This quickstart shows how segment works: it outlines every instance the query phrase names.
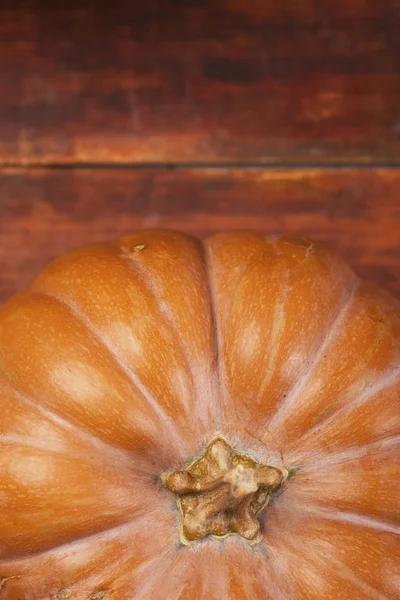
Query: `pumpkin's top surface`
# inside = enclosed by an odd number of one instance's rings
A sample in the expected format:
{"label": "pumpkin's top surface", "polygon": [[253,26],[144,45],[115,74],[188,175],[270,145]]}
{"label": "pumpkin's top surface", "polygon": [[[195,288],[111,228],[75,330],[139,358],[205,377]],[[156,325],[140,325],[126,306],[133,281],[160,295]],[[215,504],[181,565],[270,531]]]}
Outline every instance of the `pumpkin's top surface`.
{"label": "pumpkin's top surface", "polygon": [[72,252],[50,264],[29,289],[6,302],[0,313],[0,599],[157,600],[200,599],[221,600],[354,600],[399,598],[400,330],[400,305],[387,294],[359,281],[351,270],[329,250],[309,242],[245,232],[217,235],[202,242],[175,232],[140,232],[113,242]]}

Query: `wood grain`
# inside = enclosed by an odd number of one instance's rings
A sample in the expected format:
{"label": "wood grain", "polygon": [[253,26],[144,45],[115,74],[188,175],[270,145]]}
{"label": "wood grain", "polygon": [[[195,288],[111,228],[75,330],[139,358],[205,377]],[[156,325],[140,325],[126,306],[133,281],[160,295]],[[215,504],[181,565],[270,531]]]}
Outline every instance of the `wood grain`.
{"label": "wood grain", "polygon": [[398,0],[287,0],[145,0],[119,0],[109,3],[70,0],[67,8],[58,8],[53,1],[1,2],[0,7],[0,164],[95,163],[285,163],[368,162],[383,163],[400,161],[400,13]]}
{"label": "wood grain", "polygon": [[215,231],[248,228],[274,233],[305,235],[324,241],[341,252],[359,274],[378,282],[400,297],[400,255],[398,249],[400,234],[400,171],[393,169],[257,169],[82,169],[4,170],[0,177],[1,220],[0,225],[0,300],[4,299],[29,283],[52,258],[72,248],[114,237],[138,228],[149,227],[175,228],[202,236]]}

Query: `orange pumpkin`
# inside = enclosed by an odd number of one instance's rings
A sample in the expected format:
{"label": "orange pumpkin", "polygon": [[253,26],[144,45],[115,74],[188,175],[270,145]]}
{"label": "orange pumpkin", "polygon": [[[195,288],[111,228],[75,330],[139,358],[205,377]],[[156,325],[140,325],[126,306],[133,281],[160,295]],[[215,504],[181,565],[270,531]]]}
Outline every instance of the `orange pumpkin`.
{"label": "orange pumpkin", "polygon": [[306,241],[242,232],[215,235],[204,242],[173,232],[141,231],[113,242],[77,250],[51,263],[28,290],[9,300],[0,311],[0,599],[155,600],[350,600],[400,598],[399,489],[400,433],[400,306],[394,298],[368,284],[362,283],[340,259],[323,247]]}

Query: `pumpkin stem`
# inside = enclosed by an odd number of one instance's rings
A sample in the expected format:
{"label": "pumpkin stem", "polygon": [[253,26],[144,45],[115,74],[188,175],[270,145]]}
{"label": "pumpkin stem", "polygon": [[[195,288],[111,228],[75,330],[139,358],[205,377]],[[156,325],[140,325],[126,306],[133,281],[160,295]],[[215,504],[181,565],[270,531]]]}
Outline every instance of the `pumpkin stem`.
{"label": "pumpkin stem", "polygon": [[183,470],[161,476],[164,483],[172,492],[179,495],[178,506],[182,515],[181,541],[186,544],[209,535],[221,537],[236,533],[253,542],[260,541],[260,523],[256,516],[268,504],[270,492],[280,486],[287,477],[287,471],[259,463],[247,454],[241,454],[234,451],[227,441],[219,436],[208,445],[203,456]]}

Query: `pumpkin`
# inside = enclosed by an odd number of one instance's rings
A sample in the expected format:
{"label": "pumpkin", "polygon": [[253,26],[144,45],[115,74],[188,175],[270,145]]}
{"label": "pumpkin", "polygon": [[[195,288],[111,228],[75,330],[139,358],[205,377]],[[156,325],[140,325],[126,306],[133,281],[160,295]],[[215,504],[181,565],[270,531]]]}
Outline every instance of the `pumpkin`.
{"label": "pumpkin", "polygon": [[6,302],[0,313],[0,599],[155,600],[322,600],[400,599],[399,488],[400,432],[400,306],[389,294],[359,280],[340,258],[321,245],[304,240],[245,232],[218,234],[203,242],[176,232],[141,231],[114,241],[74,251],[52,262],[28,289]]}

